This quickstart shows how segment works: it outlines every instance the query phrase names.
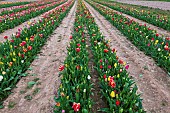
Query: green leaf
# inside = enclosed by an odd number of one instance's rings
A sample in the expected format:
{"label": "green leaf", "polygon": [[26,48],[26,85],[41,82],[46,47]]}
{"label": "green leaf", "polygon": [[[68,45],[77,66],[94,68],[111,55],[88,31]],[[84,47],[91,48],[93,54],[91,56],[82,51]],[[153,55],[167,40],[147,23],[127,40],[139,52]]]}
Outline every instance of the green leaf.
{"label": "green leaf", "polygon": [[109,108],[102,108],[97,111],[108,112],[109,110]]}
{"label": "green leaf", "polygon": [[2,91],[8,91],[12,89],[9,87],[7,88],[6,88]]}
{"label": "green leaf", "polygon": [[88,113],[88,110],[87,109],[83,109],[82,112],[83,113]]}
{"label": "green leaf", "polygon": [[30,70],[30,71],[34,69],[31,67],[29,67],[28,70]]}
{"label": "green leaf", "polygon": [[33,86],[37,83],[35,81],[31,81],[29,82],[28,83],[28,88],[34,87]]}
{"label": "green leaf", "polygon": [[139,74],[139,77],[143,77],[143,75],[141,74]]}

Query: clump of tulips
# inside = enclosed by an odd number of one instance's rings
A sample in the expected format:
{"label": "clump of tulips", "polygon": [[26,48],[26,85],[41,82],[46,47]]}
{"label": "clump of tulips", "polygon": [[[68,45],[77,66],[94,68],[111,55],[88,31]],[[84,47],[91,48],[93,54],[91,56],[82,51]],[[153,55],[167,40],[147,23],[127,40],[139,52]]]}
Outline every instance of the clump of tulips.
{"label": "clump of tulips", "polygon": [[76,112],[85,113],[89,113],[91,110],[92,105],[92,101],[90,97],[92,85],[90,81],[91,77],[90,72],[88,66],[89,61],[88,54],[89,54],[86,48],[86,39],[84,31],[84,17],[80,16],[82,15],[82,8],[79,0],[77,11],[76,13],[76,17],[74,25],[74,30],[73,35],[69,37],[70,41],[70,46],[67,47],[68,53],[63,65],[62,64],[59,68],[61,79],[61,84],[55,97],[56,104],[54,107],[54,112],[57,113],[61,112],[64,113],[72,113]]}
{"label": "clump of tulips", "polygon": [[[59,8],[54,11],[47,16],[42,19],[37,21],[33,21],[32,23],[28,23],[27,27],[18,29],[18,30],[19,31],[12,35],[11,40],[8,39],[8,35],[3,37],[7,40],[5,42],[0,44],[0,99],[1,103],[11,92],[10,92],[12,88],[14,88],[19,79],[23,76],[27,76],[24,73],[27,69],[31,63],[36,57],[37,54],[46,41],[46,40],[51,33],[56,29],[68,12],[73,5],[73,1],[69,0],[69,1],[65,3]],[[61,10],[64,9],[66,10]]]}
{"label": "clump of tulips", "polygon": [[120,13],[117,13],[112,10],[109,9],[104,6],[101,5],[91,1],[87,1],[97,10],[109,21],[118,29],[137,47],[141,50],[145,52],[145,54],[149,55],[150,56],[157,62],[160,67],[162,67],[169,72],[170,72],[170,38],[168,37],[166,38],[161,36],[154,30],[153,30],[144,24],[145,25],[140,24],[132,19],[130,19],[124,16]]}
{"label": "clump of tulips", "polygon": [[143,10],[143,7],[130,5],[121,3],[114,2],[110,3],[112,2],[106,2],[97,0],[93,0],[96,2],[109,7],[115,10],[119,11],[123,13],[125,13],[134,17],[142,20],[154,25],[164,29],[170,31],[170,17],[160,13],[161,12],[163,11],[158,12],[160,11],[150,11],[148,7],[147,10]]}

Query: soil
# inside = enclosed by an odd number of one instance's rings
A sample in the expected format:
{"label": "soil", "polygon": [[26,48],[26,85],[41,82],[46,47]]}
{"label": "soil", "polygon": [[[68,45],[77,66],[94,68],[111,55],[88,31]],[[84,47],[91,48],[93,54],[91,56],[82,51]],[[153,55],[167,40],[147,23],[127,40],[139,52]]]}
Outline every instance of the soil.
{"label": "soil", "polygon": [[[13,93],[5,100],[4,104],[5,108],[4,109],[0,109],[0,113],[52,113],[53,111],[53,107],[55,104],[54,99],[55,93],[59,87],[60,83],[60,77],[58,77],[59,73],[58,70],[59,66],[63,64],[64,60],[67,55],[67,50],[66,48],[69,43],[69,36],[70,36],[73,29],[74,22],[75,18],[75,13],[77,5],[77,1],[70,11],[68,15],[64,19],[61,24],[54,32],[50,37],[38,56],[38,59],[34,60],[29,69],[31,69],[26,72],[30,75],[26,77],[21,78],[21,79],[18,83],[16,88],[12,91]],[[36,81],[36,84],[32,87],[28,87],[28,83],[31,81]]]}
{"label": "soil", "polygon": [[116,48],[119,58],[125,61],[129,64],[130,68],[128,69],[129,75],[129,76],[133,78],[136,83],[138,87],[138,93],[140,93],[142,98],[143,98],[143,104],[144,108],[147,112],[156,113],[169,113],[170,109],[170,79],[168,75],[164,70],[157,66],[153,59],[147,56],[142,52],[136,48],[133,44],[114,27],[100,14],[89,5],[85,2],[85,3],[87,7],[90,11],[93,17],[95,17],[95,20],[105,38],[110,41],[111,48]]}
{"label": "soil", "polygon": [[146,6],[154,8],[158,8],[164,10],[170,10],[170,2],[158,1],[146,1],[132,0],[115,0],[118,2],[124,3],[137,5]]}
{"label": "soil", "polygon": [[[16,31],[17,33],[19,28],[23,28],[28,25],[28,22],[31,22],[40,20],[40,19],[44,17],[42,16],[46,13],[48,13],[46,12],[42,14],[41,15],[31,19],[15,27],[11,29],[6,30],[2,33],[0,33],[0,42],[5,42],[6,40],[2,37],[6,36],[10,37],[8,39],[10,40],[12,38],[10,38],[11,35],[16,33]],[[55,9],[52,9],[48,11],[49,12],[50,12]],[[59,8],[62,4],[58,6]]]}

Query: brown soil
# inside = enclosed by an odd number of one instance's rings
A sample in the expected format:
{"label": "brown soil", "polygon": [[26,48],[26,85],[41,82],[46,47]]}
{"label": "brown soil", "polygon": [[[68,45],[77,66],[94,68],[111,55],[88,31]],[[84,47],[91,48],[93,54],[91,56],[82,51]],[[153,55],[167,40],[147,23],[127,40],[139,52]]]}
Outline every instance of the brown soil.
{"label": "brown soil", "polygon": [[[10,39],[10,38],[11,35],[16,33],[16,31],[17,33],[19,28],[23,28],[28,25],[28,22],[31,22],[40,20],[45,13],[48,13],[46,12],[42,14],[41,15],[31,19],[17,26],[12,29],[5,30],[3,33],[0,33],[0,42],[2,42],[7,41],[2,37],[7,36],[9,37],[9,41]],[[52,9],[47,12],[49,12],[55,9]],[[59,8],[62,4],[58,6]]]}
{"label": "brown soil", "polygon": [[88,8],[92,14],[93,17],[95,17],[95,20],[105,38],[110,41],[111,48],[116,48],[117,50],[117,55],[118,55],[120,59],[122,59],[127,62],[130,66],[129,70],[128,71],[132,77],[135,81],[138,87],[138,92],[142,94],[141,96],[143,99],[143,104],[144,108],[147,112],[156,113],[169,113],[170,109],[170,79],[165,71],[164,71],[159,67],[156,64],[153,59],[147,56],[142,52],[137,49],[133,44],[114,27],[101,15],[89,5],[86,2],[86,4]]}
{"label": "brown soil", "polygon": [[[115,12],[119,12],[117,13],[121,14],[126,17],[130,19],[132,19],[140,24],[144,25],[145,24],[151,28],[152,29],[157,31],[157,33],[158,33],[164,37],[170,37],[170,32],[161,28],[148,23],[138,19],[126,14],[120,12],[112,9],[110,7],[109,9]],[[103,5],[102,4],[102,6],[103,6]],[[108,7],[107,6],[107,8],[108,8]]]}
{"label": "brown soil", "polygon": [[170,10],[170,2],[158,1],[145,1],[131,0],[115,0],[118,2],[124,3],[137,5],[146,6],[154,8],[157,8],[165,10]]}
{"label": "brown soil", "polygon": [[[5,108],[0,110],[0,113],[52,113],[53,111],[53,105],[55,105],[54,99],[53,99],[55,95],[54,92],[56,92],[60,84],[60,77],[58,77],[59,74],[58,69],[61,64],[63,64],[65,58],[67,54],[67,50],[66,48],[69,42],[69,36],[70,36],[73,29],[74,22],[75,18],[75,13],[77,5],[77,1],[67,16],[62,22],[60,26],[55,30],[53,34],[48,40],[46,44],[42,49],[40,54],[38,55],[38,59],[34,60],[30,67],[33,69],[29,71],[26,72],[30,74],[28,75],[30,76],[24,77],[18,82],[17,87],[12,91],[13,93],[4,101]],[[27,87],[28,82],[35,80],[36,78],[40,78],[39,79],[33,87],[29,89],[25,87]],[[11,106],[11,102],[12,103],[16,104],[12,107],[14,108],[9,107],[9,103]],[[34,91],[38,88],[40,88],[39,89],[36,94]],[[30,96],[33,99],[28,100]],[[33,96],[33,92],[35,93]]]}

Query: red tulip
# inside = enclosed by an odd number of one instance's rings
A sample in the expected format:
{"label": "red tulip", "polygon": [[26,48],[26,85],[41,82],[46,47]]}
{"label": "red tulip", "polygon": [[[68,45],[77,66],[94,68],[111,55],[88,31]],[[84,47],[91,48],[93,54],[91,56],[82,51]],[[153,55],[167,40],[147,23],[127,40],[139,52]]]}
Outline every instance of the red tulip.
{"label": "red tulip", "polygon": [[20,46],[25,46],[26,45],[26,41],[22,41],[22,43],[20,43]]}
{"label": "red tulip", "polygon": [[16,36],[16,38],[19,38],[20,37],[20,33],[17,33]]}
{"label": "red tulip", "polygon": [[74,37],[71,36],[68,38],[72,39]]}
{"label": "red tulip", "polygon": [[154,41],[154,38],[152,38],[151,41]]}
{"label": "red tulip", "polygon": [[168,46],[166,44],[164,47],[165,50],[169,50]]}
{"label": "red tulip", "polygon": [[107,53],[109,50],[108,49],[104,49],[104,53]]}
{"label": "red tulip", "polygon": [[123,64],[123,60],[119,60],[119,62],[118,60],[119,64]]}
{"label": "red tulip", "polygon": [[110,77],[109,85],[113,88],[117,87],[116,86],[116,84],[114,80],[115,79],[113,79]]}
{"label": "red tulip", "polygon": [[120,101],[118,100],[116,100],[116,105],[119,106],[120,105]]}
{"label": "red tulip", "polygon": [[82,44],[77,44],[78,47],[82,46],[80,45]]}
{"label": "red tulip", "polygon": [[60,65],[59,70],[59,71],[63,71],[65,67],[64,65]]}
{"label": "red tulip", "polygon": [[104,79],[107,77],[105,73],[103,76]]}
{"label": "red tulip", "polygon": [[4,39],[8,39],[8,36],[4,36]]}
{"label": "red tulip", "polygon": [[100,65],[100,69],[104,68],[102,67],[104,66]]}
{"label": "red tulip", "polygon": [[78,112],[80,109],[80,103],[75,103],[74,101],[72,108],[73,108],[75,112]]}
{"label": "red tulip", "polygon": [[78,71],[80,69],[80,65],[77,65],[76,68]]}
{"label": "red tulip", "polygon": [[108,68],[111,69],[111,65],[108,65]]}
{"label": "red tulip", "polygon": [[113,47],[112,52],[115,52],[117,50],[114,48]]}
{"label": "red tulip", "polygon": [[102,63],[102,59],[100,59],[100,63]]}
{"label": "red tulip", "polygon": [[13,39],[9,41],[12,43],[15,41]]}
{"label": "red tulip", "polygon": [[80,52],[80,48],[76,48],[76,52]]}
{"label": "red tulip", "polygon": [[84,38],[83,40],[82,38],[82,42],[85,42]]}
{"label": "red tulip", "polygon": [[157,32],[156,34],[157,38],[159,35]]}
{"label": "red tulip", "polygon": [[32,46],[28,46],[28,49],[29,51],[32,50]]}

